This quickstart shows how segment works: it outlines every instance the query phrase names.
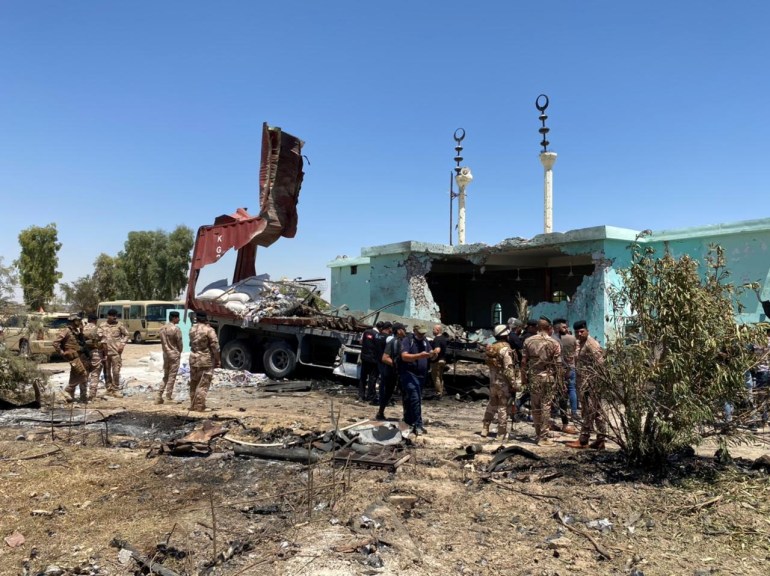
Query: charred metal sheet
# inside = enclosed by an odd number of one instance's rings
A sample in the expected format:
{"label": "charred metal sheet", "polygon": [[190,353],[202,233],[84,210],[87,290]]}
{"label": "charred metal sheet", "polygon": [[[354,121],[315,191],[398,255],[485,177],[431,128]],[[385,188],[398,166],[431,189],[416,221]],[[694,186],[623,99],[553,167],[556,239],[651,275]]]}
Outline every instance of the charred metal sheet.
{"label": "charred metal sheet", "polygon": [[374,448],[365,454],[361,454],[350,448],[344,448],[334,453],[333,459],[335,464],[350,464],[354,465],[388,470],[393,472],[401,465],[410,459],[410,455],[387,447],[382,447],[381,451]]}

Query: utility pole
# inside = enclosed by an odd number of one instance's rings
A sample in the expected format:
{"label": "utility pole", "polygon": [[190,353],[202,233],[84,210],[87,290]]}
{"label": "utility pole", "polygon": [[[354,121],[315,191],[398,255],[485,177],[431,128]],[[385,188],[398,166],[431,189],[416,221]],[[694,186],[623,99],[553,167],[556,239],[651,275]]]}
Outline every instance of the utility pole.
{"label": "utility pole", "polygon": [[553,233],[553,167],[557,158],[557,154],[547,149],[550,143],[547,138],[549,130],[545,124],[548,117],[545,112],[549,105],[549,100],[548,96],[544,94],[540,94],[537,98],[535,104],[537,109],[540,113],[539,118],[542,127],[538,129],[542,137],[541,146],[543,148],[539,156],[544,169],[544,233]]}

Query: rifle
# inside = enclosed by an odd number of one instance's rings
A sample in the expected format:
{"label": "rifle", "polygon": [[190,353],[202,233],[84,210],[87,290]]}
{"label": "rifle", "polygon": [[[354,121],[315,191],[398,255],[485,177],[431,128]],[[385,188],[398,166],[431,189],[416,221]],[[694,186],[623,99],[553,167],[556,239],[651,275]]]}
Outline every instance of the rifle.
{"label": "rifle", "polygon": [[79,354],[86,356],[90,363],[91,359],[92,350],[89,348],[84,335],[81,331],[75,335],[77,341],[80,346],[79,350]]}

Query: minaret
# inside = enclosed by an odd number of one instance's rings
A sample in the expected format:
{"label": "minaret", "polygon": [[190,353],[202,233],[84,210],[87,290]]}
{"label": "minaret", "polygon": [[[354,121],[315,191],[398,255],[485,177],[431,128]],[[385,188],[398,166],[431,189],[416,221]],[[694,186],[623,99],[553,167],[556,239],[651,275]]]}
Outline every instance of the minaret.
{"label": "minaret", "polygon": [[458,244],[463,246],[466,242],[465,238],[466,226],[466,211],[465,207],[466,199],[466,188],[473,178],[470,168],[466,166],[459,166],[464,158],[460,155],[463,149],[461,143],[465,136],[465,130],[460,128],[455,131],[454,138],[456,142],[455,150],[456,152],[455,160],[456,164],[455,170],[456,174],[455,179],[459,189],[458,198]]}
{"label": "minaret", "polygon": [[553,232],[553,173],[552,169],[557,159],[557,153],[546,150],[550,143],[547,139],[547,135],[549,131],[545,124],[548,117],[545,112],[549,104],[549,100],[547,95],[541,93],[536,100],[536,107],[540,113],[539,119],[542,125],[538,132],[542,135],[541,145],[543,149],[539,156],[544,169],[544,233],[549,233]]}

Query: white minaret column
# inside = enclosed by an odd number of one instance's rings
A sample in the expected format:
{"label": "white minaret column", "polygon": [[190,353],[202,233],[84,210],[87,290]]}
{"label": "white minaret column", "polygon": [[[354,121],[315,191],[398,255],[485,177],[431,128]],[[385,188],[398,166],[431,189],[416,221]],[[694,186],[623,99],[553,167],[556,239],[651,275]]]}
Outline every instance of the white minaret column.
{"label": "white minaret column", "polygon": [[544,169],[544,233],[551,233],[553,230],[553,173],[552,169],[557,157],[557,153],[548,151],[550,152],[541,152],[539,156]]}
{"label": "white minaret column", "polygon": [[472,173],[469,167],[462,167],[456,177],[456,181],[459,187],[458,202],[458,244],[463,246],[466,242],[466,187],[473,179]]}

